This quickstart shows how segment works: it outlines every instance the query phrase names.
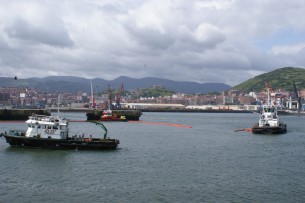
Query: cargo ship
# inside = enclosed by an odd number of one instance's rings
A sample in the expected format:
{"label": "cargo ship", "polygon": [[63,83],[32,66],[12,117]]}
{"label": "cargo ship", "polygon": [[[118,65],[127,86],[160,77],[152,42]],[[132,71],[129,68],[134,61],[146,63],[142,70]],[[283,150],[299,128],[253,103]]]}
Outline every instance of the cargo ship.
{"label": "cargo ship", "polygon": [[[111,110],[111,115],[109,113],[109,116],[115,116],[117,118],[124,118],[124,116],[127,121],[131,120],[134,121],[138,121],[140,117],[142,114],[142,112],[138,110],[120,109],[116,110],[115,108],[115,110]],[[96,109],[86,113],[87,121],[93,121],[91,120],[100,121],[104,121],[101,119],[105,111],[108,111],[106,110],[100,110]]]}
{"label": "cargo ship", "polygon": [[12,108],[10,109],[0,109],[0,121],[15,120],[25,120],[29,118],[29,116],[33,115],[34,114],[50,116],[51,115],[51,111],[47,109],[39,109],[21,108]]}

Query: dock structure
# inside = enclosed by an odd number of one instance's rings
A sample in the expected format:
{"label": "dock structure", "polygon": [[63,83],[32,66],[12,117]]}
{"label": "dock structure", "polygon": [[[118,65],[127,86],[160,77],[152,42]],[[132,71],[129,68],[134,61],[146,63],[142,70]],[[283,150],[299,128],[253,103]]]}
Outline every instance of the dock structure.
{"label": "dock structure", "polygon": [[0,120],[27,120],[29,117],[30,116],[34,114],[41,115],[51,115],[51,111],[46,109],[0,109]]}

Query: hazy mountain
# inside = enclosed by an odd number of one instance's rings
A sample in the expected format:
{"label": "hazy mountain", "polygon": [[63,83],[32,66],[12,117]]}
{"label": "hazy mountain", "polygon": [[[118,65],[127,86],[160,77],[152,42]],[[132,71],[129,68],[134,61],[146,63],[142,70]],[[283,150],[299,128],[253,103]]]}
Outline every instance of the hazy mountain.
{"label": "hazy mountain", "polygon": [[163,85],[166,89],[181,93],[197,93],[218,92],[230,89],[230,86],[227,85],[222,83],[202,83],[204,84],[193,82],[181,82],[165,79],[149,77],[147,77],[139,79],[135,79],[127,77],[122,76],[120,77],[115,79],[109,82],[114,85],[118,87],[122,83],[124,84],[124,88],[127,89],[148,88],[153,86],[154,85]]}
{"label": "hazy mountain", "polygon": [[88,83],[89,80],[81,77],[69,76],[50,76],[42,78],[38,78],[32,77],[34,78],[28,78],[31,79],[42,82],[51,81],[63,81],[70,82],[83,83],[81,82],[86,83]]}
{"label": "hazy mountain", "polygon": [[[174,91],[178,93],[186,93],[188,94],[197,93],[218,92],[230,89],[230,86],[223,83],[202,83],[204,84],[193,82],[183,82],[164,79],[158,78],[149,77],[138,79],[122,76],[112,80],[108,81],[100,78],[96,78],[91,80],[94,91],[99,90],[104,90],[108,89],[109,84],[111,89],[119,89],[122,83],[123,83],[125,90],[133,90],[138,89],[149,88],[155,85],[163,85],[166,89]],[[35,78],[21,79],[15,80],[12,78],[0,78],[0,86],[22,86],[33,87],[42,91],[57,92],[76,92],[81,91],[90,93],[90,80],[85,78],[69,76],[49,76],[51,77],[39,78]]]}

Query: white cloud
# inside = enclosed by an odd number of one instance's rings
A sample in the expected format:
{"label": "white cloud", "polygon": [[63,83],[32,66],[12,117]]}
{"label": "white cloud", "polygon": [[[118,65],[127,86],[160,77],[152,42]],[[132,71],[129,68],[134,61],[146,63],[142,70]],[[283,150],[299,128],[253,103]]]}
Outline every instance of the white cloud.
{"label": "white cloud", "polygon": [[204,0],[202,1],[198,1],[195,3],[195,7],[198,8],[203,9],[201,8],[206,9],[213,9],[211,10],[218,9],[226,9],[231,6],[234,2],[234,0]]}
{"label": "white cloud", "polygon": [[271,51],[272,54],[277,55],[295,55],[302,51],[304,52],[305,48],[305,42],[303,43],[302,43],[294,45],[278,46],[274,46]]}
{"label": "white cloud", "polygon": [[[296,31],[300,33],[305,32],[305,22],[301,21],[305,16],[305,2],[298,0],[286,0],[278,1],[274,0],[256,1],[230,0],[192,0],[188,1],[180,0],[165,1],[159,0],[101,0],[91,1],[81,0],[71,1],[65,0],[43,1],[27,0],[29,1],[14,0],[8,1],[0,0],[0,76],[12,76],[17,72],[19,77],[43,77],[51,75],[73,75],[91,78],[99,77],[106,79],[113,79],[122,75],[138,78],[150,76],[170,79],[203,82],[224,82],[230,85],[235,85],[258,74],[289,65],[305,67],[304,52],[305,38],[296,38],[293,42],[281,39],[296,37],[286,32],[282,35],[278,34],[288,30]],[[282,38],[275,40],[276,35]],[[20,71],[21,67],[27,71]]]}

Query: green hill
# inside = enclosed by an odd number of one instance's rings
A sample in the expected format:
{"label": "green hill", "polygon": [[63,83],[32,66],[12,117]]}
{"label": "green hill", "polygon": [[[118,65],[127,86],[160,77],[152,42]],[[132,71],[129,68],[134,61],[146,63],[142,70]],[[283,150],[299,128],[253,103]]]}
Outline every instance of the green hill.
{"label": "green hill", "polygon": [[285,67],[263,74],[259,75],[240,84],[234,87],[232,87],[232,89],[237,90],[239,90],[243,92],[249,92],[253,91],[258,92],[265,88],[265,82],[269,82],[271,85],[273,89],[282,89],[290,91],[294,90],[293,89],[292,83],[294,80],[296,84],[298,89],[305,89],[305,70],[304,68],[292,67]]}

